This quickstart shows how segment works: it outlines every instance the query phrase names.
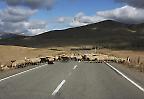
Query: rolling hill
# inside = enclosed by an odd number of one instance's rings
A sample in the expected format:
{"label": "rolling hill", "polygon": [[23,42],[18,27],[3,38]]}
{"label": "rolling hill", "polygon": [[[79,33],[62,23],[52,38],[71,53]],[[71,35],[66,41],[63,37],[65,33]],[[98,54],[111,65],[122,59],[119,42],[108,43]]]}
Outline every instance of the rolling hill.
{"label": "rolling hill", "polygon": [[0,33],[0,39],[5,39],[12,38],[16,38],[23,37],[23,35],[21,35],[10,33]]}
{"label": "rolling hill", "polygon": [[99,47],[109,48],[122,49],[123,49],[144,50],[144,24],[132,24],[134,25],[126,24],[110,20],[106,20],[108,21],[104,21],[97,23],[88,25],[74,28],[70,28],[65,30],[57,30],[44,33],[39,35],[28,37],[29,36],[24,36],[11,38],[1,39],[0,41],[0,45],[12,45],[30,47],[41,47],[58,46],[83,45],[93,45]]}

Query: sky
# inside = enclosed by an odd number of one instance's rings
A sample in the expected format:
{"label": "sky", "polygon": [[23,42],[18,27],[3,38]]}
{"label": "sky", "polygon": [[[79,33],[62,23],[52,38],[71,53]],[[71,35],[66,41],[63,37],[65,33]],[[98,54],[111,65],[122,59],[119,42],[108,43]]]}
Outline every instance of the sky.
{"label": "sky", "polygon": [[66,29],[68,28],[81,26],[90,24],[95,23],[106,20],[113,20],[129,24],[135,24],[144,23],[144,0],[0,0],[0,33],[10,33],[28,35],[37,35],[47,31]]}

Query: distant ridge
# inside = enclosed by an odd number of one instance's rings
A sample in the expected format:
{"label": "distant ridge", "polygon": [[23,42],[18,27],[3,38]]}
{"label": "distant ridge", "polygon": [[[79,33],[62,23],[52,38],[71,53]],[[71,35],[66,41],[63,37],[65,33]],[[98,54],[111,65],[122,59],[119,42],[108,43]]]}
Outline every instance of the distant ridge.
{"label": "distant ridge", "polygon": [[108,48],[125,49],[136,49],[134,50],[144,49],[144,24],[132,24],[134,25],[126,24],[110,20],[106,20],[108,21],[104,21],[97,23],[88,25],[74,28],[70,28],[65,30],[57,30],[43,33],[43,34],[38,35],[30,37],[22,37],[18,39],[16,38],[12,39],[14,38],[0,40],[0,44],[3,45],[15,45],[19,46],[36,47],[41,47],[56,46],[60,46],[79,45],[91,45],[104,47]]}
{"label": "distant ridge", "polygon": [[21,35],[10,33],[0,33],[0,37],[1,39],[14,38],[20,37],[24,37],[25,36]]}

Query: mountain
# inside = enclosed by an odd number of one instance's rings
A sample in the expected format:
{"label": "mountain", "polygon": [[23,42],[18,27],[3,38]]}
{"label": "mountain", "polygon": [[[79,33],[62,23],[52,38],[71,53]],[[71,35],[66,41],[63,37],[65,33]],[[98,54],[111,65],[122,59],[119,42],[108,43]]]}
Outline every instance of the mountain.
{"label": "mountain", "polygon": [[19,37],[23,36],[21,35],[10,33],[0,33],[0,39],[15,38]]}
{"label": "mountain", "polygon": [[100,47],[110,48],[123,49],[135,49],[137,50],[144,49],[144,24],[132,24],[134,25],[126,24],[110,20],[106,20],[108,21],[104,21],[97,23],[88,25],[74,28],[70,28],[65,30],[57,30],[48,32],[38,35],[30,37],[26,37],[14,38],[0,40],[0,44],[3,45],[15,45],[19,46],[36,47],[40,47],[57,46],[61,46],[80,45],[92,45]]}

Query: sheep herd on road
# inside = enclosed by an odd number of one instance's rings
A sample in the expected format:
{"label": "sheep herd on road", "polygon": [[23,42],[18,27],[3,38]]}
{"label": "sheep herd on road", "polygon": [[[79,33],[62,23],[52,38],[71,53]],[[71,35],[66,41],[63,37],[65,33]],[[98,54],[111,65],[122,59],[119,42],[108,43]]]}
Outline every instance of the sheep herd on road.
{"label": "sheep herd on road", "polygon": [[23,60],[13,60],[9,62],[5,63],[7,64],[1,65],[0,66],[0,70],[4,70],[13,69],[22,68],[33,65],[39,65],[40,63],[44,63],[53,64],[54,62],[54,58],[50,57],[39,57],[37,58],[26,58]]}
{"label": "sheep herd on road", "polygon": [[105,62],[109,62],[124,63],[128,63],[129,61],[128,57],[127,59],[114,57],[115,56],[111,56],[100,54],[86,54],[82,55],[78,54],[79,55],[71,54],[72,55],[61,54],[63,55],[53,56],[40,57],[34,58],[26,58],[23,60],[12,60],[9,62],[3,65],[0,64],[0,69],[1,71],[11,69],[23,68],[29,66],[34,65],[38,65],[42,63],[54,64],[54,61],[61,61],[61,62],[65,61],[65,62],[70,60],[77,61],[86,61],[90,62],[101,63],[105,61]]}

